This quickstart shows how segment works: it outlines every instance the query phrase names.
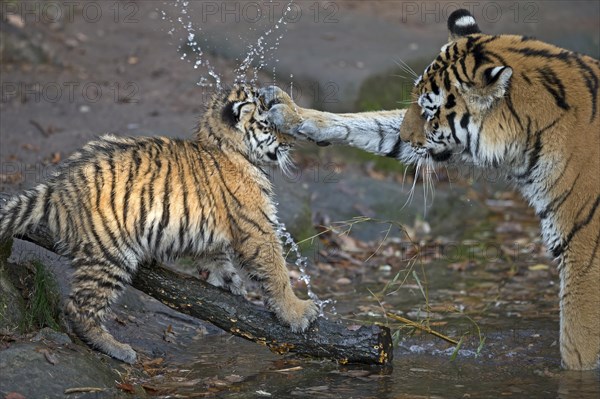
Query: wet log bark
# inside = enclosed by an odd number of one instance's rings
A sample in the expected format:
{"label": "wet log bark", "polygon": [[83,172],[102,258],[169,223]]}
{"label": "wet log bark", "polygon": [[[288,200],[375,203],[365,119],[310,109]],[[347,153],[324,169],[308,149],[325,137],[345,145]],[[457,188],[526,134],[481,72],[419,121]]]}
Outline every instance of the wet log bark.
{"label": "wet log bark", "polygon": [[[140,266],[132,284],[136,288],[178,311],[209,322],[228,332],[265,346],[275,353],[281,354],[292,353],[315,358],[328,358],[344,363],[357,363],[383,365],[391,364],[393,356],[392,340],[389,328],[381,326],[361,326],[357,328],[320,318],[313,322],[305,333],[294,333],[286,326],[281,324],[272,312],[251,303],[240,297],[193,277],[181,274],[157,265],[144,264]],[[35,229],[31,229],[24,235],[19,238],[29,241],[53,251],[54,242],[45,225],[41,224]],[[0,208],[9,196],[0,192]]]}

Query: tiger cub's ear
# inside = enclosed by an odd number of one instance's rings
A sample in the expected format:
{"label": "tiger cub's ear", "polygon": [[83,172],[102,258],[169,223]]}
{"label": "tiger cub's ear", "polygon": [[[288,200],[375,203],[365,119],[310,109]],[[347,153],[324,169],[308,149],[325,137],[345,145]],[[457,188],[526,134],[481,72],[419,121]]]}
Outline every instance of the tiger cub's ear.
{"label": "tiger cub's ear", "polygon": [[464,94],[469,100],[471,104],[479,105],[481,108],[486,109],[492,106],[495,101],[504,97],[510,85],[510,82],[513,72],[512,68],[505,66],[492,66],[483,68],[475,80],[475,85],[469,86],[468,87],[463,85],[462,90]]}
{"label": "tiger cub's ear", "polygon": [[466,35],[481,33],[481,31],[477,24],[476,20],[468,10],[464,9],[460,9],[455,11],[449,16],[448,21],[449,37],[449,41],[453,41],[461,37],[468,36]]}
{"label": "tiger cub's ear", "polygon": [[229,101],[223,106],[221,115],[223,121],[227,123],[229,126],[234,127],[240,122],[245,122],[251,119],[253,115],[256,106],[253,102],[245,101]]}

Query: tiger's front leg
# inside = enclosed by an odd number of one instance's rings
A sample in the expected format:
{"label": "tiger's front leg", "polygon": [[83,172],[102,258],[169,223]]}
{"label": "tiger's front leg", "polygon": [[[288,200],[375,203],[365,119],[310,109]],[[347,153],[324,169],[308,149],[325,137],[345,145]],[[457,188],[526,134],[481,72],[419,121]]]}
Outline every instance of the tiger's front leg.
{"label": "tiger's front leg", "polygon": [[400,126],[404,118],[406,110],[399,110],[341,114],[337,114],[298,107],[284,91],[274,86],[260,89],[260,94],[263,101],[269,109],[268,116],[269,121],[278,129],[284,133],[289,134],[298,138],[314,142],[322,146],[332,144],[346,145],[361,149],[375,154],[412,162],[412,152],[409,145],[403,143],[400,137]]}
{"label": "tiger's front leg", "polygon": [[292,331],[304,331],[318,315],[318,308],[312,300],[301,300],[294,293],[290,282],[281,244],[274,231],[242,241],[234,250],[239,258],[240,266],[251,280],[256,281],[260,286],[264,296],[266,306],[275,313],[280,320],[291,327]]}
{"label": "tiger's front leg", "polygon": [[560,328],[560,348],[563,366],[571,370],[590,370],[597,369],[600,365],[600,291],[598,285],[600,281],[600,259],[592,257],[591,262],[585,262],[582,258],[579,263],[567,259],[561,266],[560,273],[561,280],[560,301],[561,315]]}

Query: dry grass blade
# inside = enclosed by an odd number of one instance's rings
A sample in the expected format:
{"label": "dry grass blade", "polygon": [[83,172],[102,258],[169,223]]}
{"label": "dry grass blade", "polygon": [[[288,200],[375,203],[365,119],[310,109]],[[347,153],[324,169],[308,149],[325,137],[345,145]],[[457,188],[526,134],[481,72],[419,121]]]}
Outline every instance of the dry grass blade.
{"label": "dry grass blade", "polygon": [[454,345],[458,345],[459,341],[451,338],[428,327],[413,321],[397,315],[392,313],[386,312],[387,317],[388,317],[401,322],[405,324],[418,329],[442,339]]}
{"label": "dry grass blade", "polygon": [[285,373],[290,372],[299,371],[303,369],[303,367],[299,366],[295,366],[297,367],[286,368],[284,369],[272,370],[272,372]]}

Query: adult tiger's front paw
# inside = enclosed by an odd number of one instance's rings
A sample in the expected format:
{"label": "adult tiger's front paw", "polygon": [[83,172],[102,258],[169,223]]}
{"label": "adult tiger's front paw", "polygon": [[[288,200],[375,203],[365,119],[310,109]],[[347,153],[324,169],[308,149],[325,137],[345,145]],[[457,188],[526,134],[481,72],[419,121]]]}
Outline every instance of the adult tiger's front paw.
{"label": "adult tiger's front paw", "polygon": [[272,107],[277,104],[285,104],[291,107],[291,108],[295,108],[295,104],[289,95],[283,90],[276,86],[270,86],[263,88],[259,89],[259,95],[262,100],[267,108],[268,109]]}
{"label": "adult tiger's front paw", "polygon": [[270,86],[259,90],[260,96],[263,102],[268,110],[267,115],[269,122],[277,128],[280,132],[291,135],[295,137],[301,136],[299,129],[302,124],[303,120],[298,112],[298,108],[289,95],[278,87],[274,86]]}
{"label": "adult tiger's front paw", "polygon": [[267,117],[270,123],[283,133],[290,135],[297,138],[313,142],[320,146],[327,146],[331,144],[326,138],[322,138],[322,130],[314,119],[309,116],[305,118],[307,111],[310,115],[310,110],[303,109],[297,106],[286,92],[275,86],[271,86],[259,90],[260,96],[268,110]]}

